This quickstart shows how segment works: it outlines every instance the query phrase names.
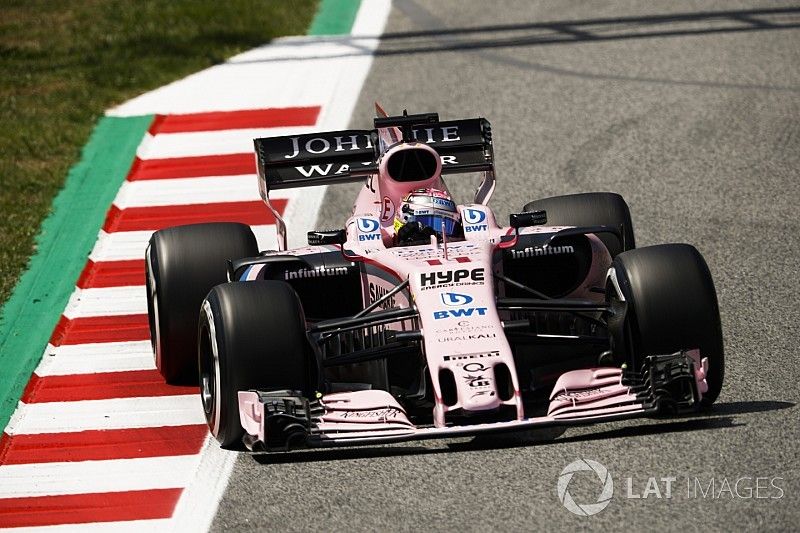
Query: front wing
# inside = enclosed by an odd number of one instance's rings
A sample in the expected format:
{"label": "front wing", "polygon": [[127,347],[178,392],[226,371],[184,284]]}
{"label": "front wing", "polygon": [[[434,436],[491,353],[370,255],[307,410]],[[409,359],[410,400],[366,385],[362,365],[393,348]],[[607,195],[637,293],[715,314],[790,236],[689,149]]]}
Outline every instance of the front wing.
{"label": "front wing", "polygon": [[441,427],[414,425],[399,402],[387,392],[379,390],[366,390],[327,394],[315,399],[304,398],[298,391],[238,391],[240,420],[245,432],[244,443],[250,451],[281,451],[301,447],[327,447],[385,443],[434,438],[459,437],[491,432],[521,431],[551,426],[579,425],[605,421],[685,412],[697,409],[702,395],[708,388],[705,380],[709,360],[700,357],[698,349],[666,355],[646,357],[641,372],[633,374],[622,368],[597,368],[571,371],[562,375],[554,385],[546,415],[508,421],[486,422],[466,425],[451,423]]}

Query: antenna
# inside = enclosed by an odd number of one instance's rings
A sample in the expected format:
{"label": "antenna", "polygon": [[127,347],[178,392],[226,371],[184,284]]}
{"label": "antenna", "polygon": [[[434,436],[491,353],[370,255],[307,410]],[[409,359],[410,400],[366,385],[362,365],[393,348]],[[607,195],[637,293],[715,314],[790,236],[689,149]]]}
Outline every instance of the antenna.
{"label": "antenna", "polygon": [[442,218],[441,225],[442,242],[443,246],[444,258],[446,261],[450,259],[448,257],[447,242],[447,238],[445,228],[445,222]]}

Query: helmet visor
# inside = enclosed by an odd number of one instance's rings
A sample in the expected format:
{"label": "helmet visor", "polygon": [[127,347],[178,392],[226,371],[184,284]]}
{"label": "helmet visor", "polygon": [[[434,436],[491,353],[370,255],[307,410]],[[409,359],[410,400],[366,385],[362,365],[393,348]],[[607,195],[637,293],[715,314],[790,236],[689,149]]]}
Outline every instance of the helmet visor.
{"label": "helmet visor", "polygon": [[442,233],[442,225],[444,222],[444,231],[446,235],[451,236],[454,231],[456,222],[454,219],[438,215],[433,214],[429,215],[416,215],[413,219],[431,228],[438,233]]}

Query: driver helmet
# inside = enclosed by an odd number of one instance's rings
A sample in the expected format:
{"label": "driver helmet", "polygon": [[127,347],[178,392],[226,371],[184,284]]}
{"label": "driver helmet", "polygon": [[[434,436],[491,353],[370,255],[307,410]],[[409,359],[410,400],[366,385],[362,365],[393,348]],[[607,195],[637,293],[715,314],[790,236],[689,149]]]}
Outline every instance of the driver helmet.
{"label": "driver helmet", "polygon": [[395,233],[408,223],[417,222],[426,227],[430,228],[438,234],[442,233],[442,227],[444,223],[444,231],[447,236],[452,236],[458,230],[460,219],[455,203],[447,191],[433,188],[420,188],[411,191],[404,197],[396,215],[394,225]]}

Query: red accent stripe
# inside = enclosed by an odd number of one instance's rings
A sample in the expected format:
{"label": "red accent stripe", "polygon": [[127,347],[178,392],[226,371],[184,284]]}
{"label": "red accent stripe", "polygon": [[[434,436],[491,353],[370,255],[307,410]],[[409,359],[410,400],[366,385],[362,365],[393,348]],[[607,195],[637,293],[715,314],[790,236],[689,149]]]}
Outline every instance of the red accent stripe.
{"label": "red accent stripe", "polygon": [[[109,233],[127,231],[156,230],[172,226],[208,222],[240,222],[252,225],[274,224],[275,219],[272,214],[260,200],[253,201],[150,207],[139,207],[120,209],[113,204],[107,215],[103,230]],[[287,199],[277,199],[272,201],[272,205],[281,213],[285,210]]]}
{"label": "red accent stripe", "polygon": [[170,518],[183,490],[179,488],[134,491],[16,498],[8,498],[0,499],[0,527],[29,527],[64,524]]}
{"label": "red accent stripe", "polygon": [[470,262],[471,261],[469,257],[456,257],[455,260],[460,263]]}
{"label": "red accent stripe", "polygon": [[315,126],[320,110],[319,106],[311,107],[293,107],[201,113],[158,115],[149,128],[151,134],[177,133],[252,128],[265,128],[295,126]]}
{"label": "red accent stripe", "polygon": [[199,453],[208,432],[207,425],[186,425],[182,426],[110,430],[95,430],[78,432],[16,435],[12,436],[5,434],[0,439],[0,465],[99,460],[128,459],[167,456],[190,455]]}
{"label": "red accent stripe", "polygon": [[200,177],[209,176],[222,176],[252,174],[256,173],[255,155],[251,153],[242,153],[240,154],[233,154],[206,156],[153,159],[144,160],[136,158],[127,177],[128,181]]}
{"label": "red accent stripe", "polygon": [[159,131],[163,122],[167,116],[163,114],[156,114],[154,118],[149,127],[147,131],[151,135],[156,135]]}
{"label": "red accent stripe", "polygon": [[99,316],[69,319],[62,315],[51,336],[50,343],[55,346],[89,343],[140,341],[150,339],[148,318],[146,314],[138,314],[136,315]]}
{"label": "red accent stripe", "polygon": [[146,370],[50,376],[41,377],[34,373],[24,391],[20,401],[27,403],[44,403],[48,402],[94,400],[121,398],[167,396],[186,394],[196,394],[199,389],[194,386],[171,386],[166,384],[157,370]]}
{"label": "red accent stripe", "polygon": [[442,264],[440,260],[436,259],[430,259],[425,261],[430,265],[435,266],[439,266]]}
{"label": "red accent stripe", "polygon": [[145,271],[143,258],[134,260],[116,261],[103,261],[95,263],[91,260],[88,261],[77,282],[77,287],[82,288],[99,288],[125,286],[140,285],[145,285]]}

